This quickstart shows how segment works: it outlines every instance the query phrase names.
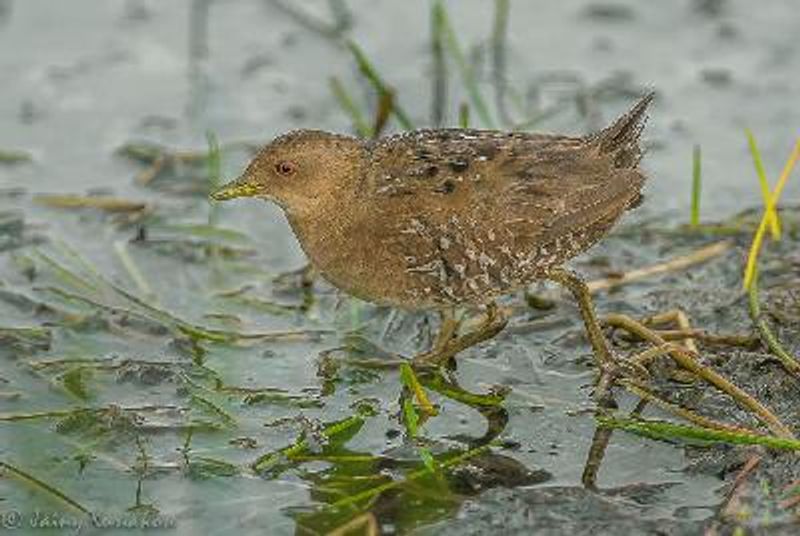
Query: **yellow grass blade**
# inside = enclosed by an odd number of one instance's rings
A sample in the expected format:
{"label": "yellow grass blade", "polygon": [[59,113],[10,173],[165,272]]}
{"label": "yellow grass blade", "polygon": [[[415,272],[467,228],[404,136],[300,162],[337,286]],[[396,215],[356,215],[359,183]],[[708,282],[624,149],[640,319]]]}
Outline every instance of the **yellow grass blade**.
{"label": "yellow grass blade", "polygon": [[748,290],[753,281],[756,269],[757,260],[766,230],[769,214],[775,211],[775,206],[780,197],[784,187],[797,161],[800,157],[800,138],[798,138],[793,150],[784,167],[778,182],[769,199],[763,216],[755,235],[749,251],[744,277],[744,289]]}
{"label": "yellow grass blade", "polygon": [[[755,137],[750,129],[745,129],[745,133],[747,137],[749,147],[760,184],[765,208],[768,206],[771,195],[770,189],[762,159],[756,143]],[[770,227],[771,233],[774,240],[779,240],[781,235],[781,230],[779,216],[774,210],[768,213],[768,224]]]}
{"label": "yellow grass blade", "polygon": [[424,389],[417,378],[411,366],[404,362],[401,366],[401,376],[404,382],[411,390],[414,394],[423,412],[430,416],[434,416],[438,415],[438,410],[433,406]]}

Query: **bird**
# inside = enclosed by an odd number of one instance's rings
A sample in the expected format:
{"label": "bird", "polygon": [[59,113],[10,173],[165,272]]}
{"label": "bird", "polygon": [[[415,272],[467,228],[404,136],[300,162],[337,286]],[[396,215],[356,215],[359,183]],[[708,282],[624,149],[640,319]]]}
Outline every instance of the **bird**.
{"label": "bird", "polygon": [[[641,205],[646,177],[639,165],[644,153],[640,141],[654,93],[649,92],[607,127],[585,136],[461,128],[417,129],[371,140],[319,130],[295,130],[277,137],[257,152],[240,177],[209,194],[217,202],[246,196],[264,199],[280,206],[312,267],[333,286],[359,299],[406,310],[437,310],[442,318],[439,333],[430,349],[415,356],[412,363],[421,366],[443,366],[465,349],[493,337],[505,327],[509,315],[497,305],[498,298],[522,289],[538,280],[550,279],[565,285],[577,298],[591,342],[601,364],[614,360],[598,325],[586,286],[579,276],[562,265],[601,240],[626,211]],[[464,308],[485,310],[485,318],[474,330],[460,335],[454,311]]]}

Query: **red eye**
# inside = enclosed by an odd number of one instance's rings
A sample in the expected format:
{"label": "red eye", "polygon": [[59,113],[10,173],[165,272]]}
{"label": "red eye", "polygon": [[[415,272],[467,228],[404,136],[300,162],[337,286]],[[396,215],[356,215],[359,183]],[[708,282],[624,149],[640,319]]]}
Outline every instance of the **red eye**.
{"label": "red eye", "polygon": [[289,161],[282,161],[277,163],[275,167],[277,173],[281,175],[288,176],[294,174],[296,170],[295,164]]}

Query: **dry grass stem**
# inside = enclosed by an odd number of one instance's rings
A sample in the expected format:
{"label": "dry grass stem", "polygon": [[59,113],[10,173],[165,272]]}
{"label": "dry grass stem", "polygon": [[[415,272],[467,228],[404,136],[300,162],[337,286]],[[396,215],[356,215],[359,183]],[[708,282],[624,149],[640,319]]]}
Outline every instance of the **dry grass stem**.
{"label": "dry grass stem", "polygon": [[[793,433],[768,409],[757,400],[717,372],[699,362],[697,355],[678,345],[672,345],[669,354],[677,364],[732,397],[739,405],[755,414],[770,431],[779,437],[786,438],[794,438]],[[662,347],[668,343],[656,333],[628,316],[620,314],[610,314],[604,320],[605,324],[634,333],[643,339],[657,346]]]}
{"label": "dry grass stem", "polygon": [[721,255],[732,247],[732,241],[724,240],[704,247],[685,255],[674,258],[668,261],[637,269],[618,275],[588,282],[587,285],[591,293],[612,289],[656,275],[683,270],[694,265],[702,263]]}

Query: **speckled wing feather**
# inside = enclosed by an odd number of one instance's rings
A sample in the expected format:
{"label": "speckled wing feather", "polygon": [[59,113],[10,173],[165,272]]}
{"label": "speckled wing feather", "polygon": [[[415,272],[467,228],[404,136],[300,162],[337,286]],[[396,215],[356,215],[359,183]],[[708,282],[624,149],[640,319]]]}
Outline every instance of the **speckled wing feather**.
{"label": "speckled wing feather", "polygon": [[377,242],[427,284],[409,289],[409,301],[433,304],[485,301],[530,281],[594,244],[639,197],[644,178],[637,168],[641,154],[638,141],[648,97],[612,125],[595,135],[580,137],[458,129],[422,130],[385,138],[368,146],[370,157],[361,191],[383,222]]}
{"label": "speckled wing feather", "polygon": [[495,192],[497,187],[513,178],[513,173],[525,173],[524,166],[539,154],[559,144],[579,145],[580,139],[558,136],[465,129],[446,129],[426,130],[408,132],[384,138],[372,144],[370,148],[372,166],[368,173],[368,192],[374,195],[397,196],[440,194],[451,194],[461,185],[477,195]]}
{"label": "speckled wing feather", "polygon": [[[486,213],[484,217],[515,227],[520,239],[530,239],[545,232],[556,235],[561,227],[577,224],[579,219],[592,219],[593,207],[605,206],[629,190],[638,190],[638,172],[616,168],[612,158],[603,154],[599,141],[589,138],[473,130],[445,129],[415,131],[384,139],[372,149],[372,162],[380,162],[367,173],[366,194],[372,197],[395,198],[394,202],[406,206],[406,213],[413,213],[416,205],[422,213],[434,204],[438,211],[465,215]],[[630,195],[624,195],[624,202],[630,202]]]}

